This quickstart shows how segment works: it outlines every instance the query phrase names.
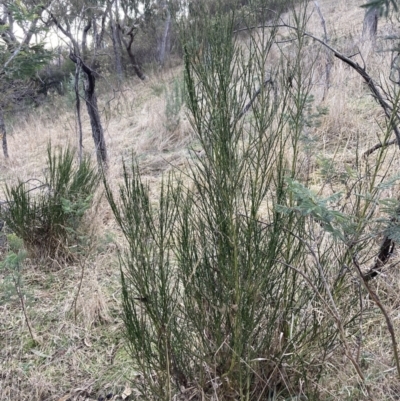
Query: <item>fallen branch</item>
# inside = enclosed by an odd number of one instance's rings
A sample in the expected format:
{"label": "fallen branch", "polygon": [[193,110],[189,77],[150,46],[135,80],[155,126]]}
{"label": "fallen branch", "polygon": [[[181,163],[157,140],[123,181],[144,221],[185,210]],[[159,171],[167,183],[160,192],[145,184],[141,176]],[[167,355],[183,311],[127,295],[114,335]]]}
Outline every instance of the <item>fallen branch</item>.
{"label": "fallen branch", "polygon": [[363,157],[365,158],[367,157],[375,151],[383,147],[386,147],[398,143],[397,139],[394,139],[387,142],[378,144],[375,145],[366,151],[364,152]]}

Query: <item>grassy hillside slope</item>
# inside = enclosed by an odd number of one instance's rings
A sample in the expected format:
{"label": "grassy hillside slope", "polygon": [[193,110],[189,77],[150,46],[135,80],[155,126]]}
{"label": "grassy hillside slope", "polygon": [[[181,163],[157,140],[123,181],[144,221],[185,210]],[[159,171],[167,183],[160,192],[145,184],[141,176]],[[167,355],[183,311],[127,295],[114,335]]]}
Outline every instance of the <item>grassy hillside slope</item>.
{"label": "grassy hillside slope", "polygon": [[[54,262],[53,266],[45,268],[28,258],[21,273],[23,291],[30,323],[38,340],[36,345],[31,339],[11,275],[0,270],[0,401],[43,400],[56,401],[101,399],[110,393],[112,399],[135,399],[134,382],[142,380],[134,369],[125,347],[121,306],[120,276],[117,248],[125,245],[103,193],[98,192],[96,206],[87,214],[88,240],[87,250],[79,263],[66,265]],[[191,148],[200,151],[186,115],[179,93],[183,80],[183,66],[179,65],[153,72],[145,83],[135,78],[117,91],[111,82],[101,81],[99,102],[105,130],[110,162],[108,176],[111,187],[115,189],[122,178],[122,159],[129,160],[133,154],[138,160],[143,176],[156,196],[163,174],[173,169],[184,169],[191,156]],[[319,53],[312,88],[314,99],[309,113],[315,113],[318,107],[327,107],[328,113],[319,117],[319,125],[311,128],[312,145],[301,154],[304,176],[309,186],[327,195],[342,189],[341,174],[346,174],[355,165],[355,158],[380,141],[383,135],[380,126],[384,120],[383,110],[375,102],[361,77],[338,59],[334,59],[329,89],[324,100],[326,50],[309,40],[309,51]],[[54,148],[77,144],[77,133],[72,101],[66,97],[52,99],[35,110],[10,117],[8,122],[10,160],[0,159],[0,184],[13,183],[18,178],[25,180],[42,177],[45,166],[47,145],[50,141]],[[364,11],[358,7],[361,2],[353,0],[320,0],[319,4],[325,20],[331,45],[360,63],[365,62],[369,73],[376,78],[387,79],[390,69],[390,52],[379,52],[390,47],[381,37],[396,33],[397,26],[383,19],[379,20],[378,39],[375,47],[360,41]],[[371,318],[362,330],[365,335],[361,355],[356,355],[376,400],[399,400],[400,382],[394,367],[392,351],[384,317],[367,297],[363,304]],[[349,361],[341,351],[332,356],[327,375],[320,384],[324,400],[355,400],[368,399],[360,392],[357,376]],[[400,273],[393,262],[399,258],[396,254],[391,262],[394,266],[371,284],[383,300],[394,323],[396,335],[400,338]],[[320,17],[311,3],[307,30],[319,38],[323,36]],[[94,156],[89,120],[83,109],[84,150]],[[387,160],[392,171],[400,171],[399,147],[391,146]],[[387,197],[397,197],[398,185],[387,190]],[[350,338],[355,355],[361,338]],[[8,246],[18,250],[21,246],[16,239]],[[325,169],[328,160],[334,160],[334,168]],[[0,258],[4,259],[9,249],[3,248]]]}

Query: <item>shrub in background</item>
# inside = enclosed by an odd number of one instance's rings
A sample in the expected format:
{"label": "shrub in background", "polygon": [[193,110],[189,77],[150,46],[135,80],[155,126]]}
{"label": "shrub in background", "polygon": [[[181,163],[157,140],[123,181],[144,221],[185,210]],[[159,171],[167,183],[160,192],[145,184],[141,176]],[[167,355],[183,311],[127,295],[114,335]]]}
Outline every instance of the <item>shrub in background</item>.
{"label": "shrub in background", "polygon": [[[38,180],[19,181],[14,185],[7,185],[5,190],[8,209],[4,214],[4,218],[8,226],[16,235],[22,239],[31,256],[69,259],[73,258],[72,247],[77,245],[79,238],[79,231],[85,211],[92,205],[93,196],[99,181],[99,175],[97,169],[86,156],[78,166],[75,161],[75,152],[69,147],[58,152],[53,152],[49,144],[47,165],[43,182]],[[35,188],[30,187],[32,182],[39,183]]]}
{"label": "shrub in background", "polygon": [[175,131],[179,125],[180,121],[180,115],[181,109],[184,103],[184,84],[183,80],[178,77],[174,79],[172,84],[172,88],[167,90],[165,94],[165,98],[166,102],[165,107],[165,112],[166,122],[165,126],[168,131],[171,132]]}

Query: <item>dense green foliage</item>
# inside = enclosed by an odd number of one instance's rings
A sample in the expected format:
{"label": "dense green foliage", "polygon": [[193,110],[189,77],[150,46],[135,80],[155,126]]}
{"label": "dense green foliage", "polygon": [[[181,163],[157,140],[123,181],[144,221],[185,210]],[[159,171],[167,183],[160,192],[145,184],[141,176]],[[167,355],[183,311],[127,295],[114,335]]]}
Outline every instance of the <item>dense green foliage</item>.
{"label": "dense green foliage", "polygon": [[[107,188],[107,195],[116,218],[128,242],[128,248],[120,254],[126,334],[134,363],[144,378],[141,396],[147,399],[170,400],[183,388],[207,399],[267,399],[305,395],[310,399],[318,399],[318,381],[323,375],[325,358],[343,339],[344,326],[351,333],[358,311],[350,311],[355,299],[341,298],[349,288],[350,282],[341,275],[342,262],[330,263],[336,251],[334,242],[313,254],[308,236],[310,213],[297,213],[298,191],[304,200],[312,195],[293,181],[300,173],[298,157],[307,124],[309,80],[299,61],[290,71],[282,65],[267,76],[265,68],[275,31],[262,31],[249,35],[247,47],[243,48],[234,33],[234,18],[224,15],[205,22],[203,43],[207,43],[207,54],[198,52],[198,32],[188,31],[185,43],[185,80],[190,120],[204,153],[204,157],[195,157],[186,176],[171,176],[163,182],[158,202],[153,202],[136,166],[124,167],[124,182],[119,189],[119,201]],[[332,218],[341,215],[326,209],[332,199],[321,200],[310,198],[317,205],[312,211],[326,222],[317,228],[335,235]],[[338,322],[335,314],[322,320],[317,312],[332,304],[345,317]],[[259,95],[248,118],[243,116],[243,109],[258,89]],[[296,76],[296,90],[284,78],[290,75]],[[304,16],[297,15],[299,23]]]}
{"label": "dense green foliage", "polygon": [[[38,180],[19,181],[14,185],[7,185],[5,189],[7,203],[8,207],[4,214],[4,218],[9,228],[19,237],[23,239],[25,247],[36,257],[46,256],[52,258],[71,258],[76,250],[75,248],[79,240],[79,231],[85,211],[92,205],[94,193],[98,184],[98,173],[88,157],[83,159],[82,163],[76,166],[74,161],[75,153],[69,148],[62,150],[57,154],[49,146],[47,165],[43,182]],[[32,182],[37,186],[32,188]]]}

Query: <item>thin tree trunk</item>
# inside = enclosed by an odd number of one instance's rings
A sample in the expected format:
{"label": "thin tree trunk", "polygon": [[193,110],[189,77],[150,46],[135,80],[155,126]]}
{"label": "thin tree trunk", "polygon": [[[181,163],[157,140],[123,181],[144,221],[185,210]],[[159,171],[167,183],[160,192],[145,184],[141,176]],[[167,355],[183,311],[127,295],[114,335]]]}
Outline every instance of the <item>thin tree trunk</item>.
{"label": "thin tree trunk", "polygon": [[95,17],[92,18],[93,36],[94,46],[96,50],[100,49],[101,47],[101,43],[99,43],[100,38],[99,35],[97,27],[97,21]]}
{"label": "thin tree trunk", "polygon": [[[329,50],[327,48],[326,50],[326,54],[327,60],[325,68],[325,85],[323,97],[323,101],[326,97],[327,93],[330,86],[330,79],[331,71],[333,64],[332,56]],[[314,1],[314,3],[321,20],[321,24],[324,31],[324,35],[323,39],[325,43],[329,43],[329,38],[327,33],[326,24],[325,20],[321,11],[319,5],[317,1]]]}
{"label": "thin tree trunk", "polygon": [[[128,44],[122,37],[123,41],[129,56],[130,60],[135,72],[137,75],[141,80],[145,80],[147,78],[145,74],[141,71],[140,67],[136,59],[136,57],[132,51],[132,46],[135,34],[134,32],[133,32],[135,28],[133,26],[126,35],[130,37],[130,40]],[[120,26],[119,29],[121,29]]]}
{"label": "thin tree trunk", "polygon": [[83,157],[83,134],[82,129],[81,112],[80,105],[79,84],[80,72],[81,68],[79,64],[77,62],[76,66],[75,77],[75,83],[74,88],[75,86],[76,106],[77,119],[78,133],[78,153],[79,163],[81,164]]}
{"label": "thin tree trunk", "polygon": [[4,157],[7,159],[9,158],[8,150],[7,137],[6,129],[4,120],[4,116],[3,111],[0,107],[0,134],[2,138],[2,145]]}
{"label": "thin tree trunk", "polygon": [[163,66],[165,62],[166,54],[167,41],[170,28],[171,20],[171,14],[169,10],[167,5],[164,2],[164,8],[166,12],[166,18],[163,35],[161,39],[159,58],[160,65]]}
{"label": "thin tree trunk", "polygon": [[90,120],[92,130],[92,134],[96,150],[97,159],[99,166],[107,167],[108,159],[103,127],[102,128],[101,120],[97,105],[97,97],[95,91],[95,76],[94,71],[86,65],[80,57],[71,53],[70,57],[72,61],[80,66],[85,74],[84,77],[84,81],[85,101]]}
{"label": "thin tree trunk", "polygon": [[92,25],[92,21],[89,21],[87,25],[84,27],[83,31],[81,47],[82,53],[81,53],[83,58],[85,58],[87,54],[87,38],[88,32],[90,29]]}
{"label": "thin tree trunk", "polygon": [[124,75],[122,65],[122,61],[119,42],[118,37],[118,29],[112,17],[112,11],[110,14],[111,22],[110,20],[111,26],[111,33],[114,56],[114,59],[115,67],[118,78],[121,83],[124,79]]}
{"label": "thin tree trunk", "polygon": [[[95,53],[90,66],[86,65],[83,60],[88,56],[87,51],[87,35],[92,25],[92,20],[88,20],[86,25],[83,30],[82,42],[80,46],[72,34],[68,22],[66,29],[62,26],[51,12],[49,12],[50,16],[60,31],[70,39],[73,48],[70,52],[69,58],[82,69],[84,73],[84,81],[85,101],[91,124],[92,134],[96,150],[97,161],[100,167],[107,167],[108,159],[103,127],[102,127],[100,115],[97,105],[97,99],[95,91],[95,73],[91,67],[95,60]],[[107,17],[115,0],[111,0],[107,2],[107,10],[103,13],[100,32],[97,39],[98,44],[101,44],[104,33],[105,23]],[[80,149],[83,143],[80,137]]]}
{"label": "thin tree trunk", "polygon": [[122,69],[123,69],[125,75],[125,70],[126,66],[125,64],[123,54],[124,56],[124,47],[121,35],[122,35],[121,30],[119,26],[119,23],[116,22],[116,34],[117,44],[119,49],[119,53],[121,56]]}
{"label": "thin tree trunk", "polygon": [[[114,4],[115,12],[115,20],[112,19],[113,15],[112,10],[110,10],[110,18],[113,25],[113,32],[112,30],[113,38],[113,44],[115,47],[115,51],[118,58],[118,62],[119,64],[117,68],[117,73],[119,68],[120,72],[121,70],[121,75],[122,81],[124,78],[124,74],[123,51],[123,47],[121,37],[121,33],[119,27],[119,7],[118,0],[115,0]],[[115,45],[114,43],[115,40]]]}
{"label": "thin tree trunk", "polygon": [[98,110],[97,101],[97,97],[95,93],[95,77],[93,71],[89,68],[82,62],[82,68],[85,73],[85,80],[84,84],[85,92],[85,100],[90,120],[92,130],[92,134],[96,149],[97,158],[99,165],[107,166],[108,159],[103,127],[102,127],[100,115]]}

